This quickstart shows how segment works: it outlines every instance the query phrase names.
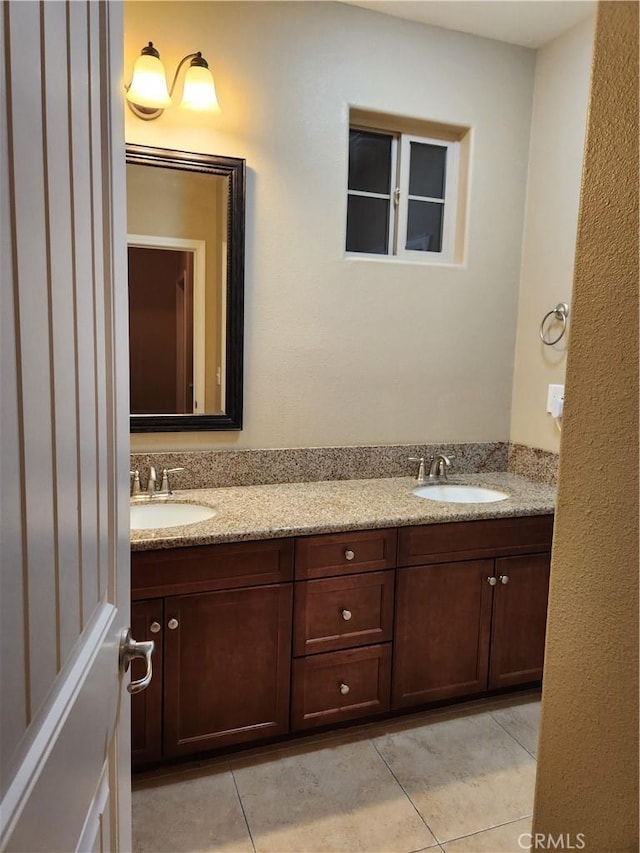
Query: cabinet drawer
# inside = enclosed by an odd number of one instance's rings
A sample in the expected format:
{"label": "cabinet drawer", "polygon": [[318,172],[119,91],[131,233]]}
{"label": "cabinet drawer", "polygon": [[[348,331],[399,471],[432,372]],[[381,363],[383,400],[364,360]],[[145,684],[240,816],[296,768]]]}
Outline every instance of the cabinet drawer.
{"label": "cabinet drawer", "polygon": [[295,579],[307,579],[349,574],[393,568],[396,564],[396,553],[397,533],[395,529],[385,529],[297,538],[295,545]]}
{"label": "cabinet drawer", "polygon": [[405,566],[469,559],[477,557],[525,554],[551,549],[553,525],[553,515],[537,516],[415,526],[400,529],[398,544],[398,565]]}
{"label": "cabinet drawer", "polygon": [[295,584],[294,603],[294,655],[299,656],[391,641],[393,620],[394,570],[300,582]]}
{"label": "cabinet drawer", "polygon": [[293,573],[293,539],[265,540],[227,544],[190,547],[132,553],[131,574],[132,599],[145,599],[175,594],[189,593],[254,586],[291,580]]}
{"label": "cabinet drawer", "polygon": [[293,693],[291,718],[292,730],[301,730],[372,715],[389,711],[391,646],[387,644],[296,659],[293,663]]}

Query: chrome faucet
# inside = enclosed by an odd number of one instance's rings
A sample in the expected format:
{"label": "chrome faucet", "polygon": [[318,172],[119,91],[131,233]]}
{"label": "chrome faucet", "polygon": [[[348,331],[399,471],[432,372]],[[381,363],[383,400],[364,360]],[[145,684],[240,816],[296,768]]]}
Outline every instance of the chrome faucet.
{"label": "chrome faucet", "polygon": [[153,496],[156,494],[157,482],[157,472],[155,466],[150,466],[148,479],[147,486],[147,493],[149,496]]}
{"label": "chrome faucet", "polygon": [[442,453],[436,453],[431,460],[429,474],[429,480],[443,479],[446,480],[448,471],[451,465],[451,460],[454,456],[448,456]]}
{"label": "chrome faucet", "polygon": [[151,465],[149,468],[149,473],[146,488],[143,493],[140,483],[140,478],[138,470],[130,471],[133,481],[131,491],[131,499],[137,501],[149,501],[157,498],[168,497],[173,494],[169,475],[186,470],[182,467],[170,468],[163,468],[161,476],[160,486],[158,486],[158,472],[155,466]]}

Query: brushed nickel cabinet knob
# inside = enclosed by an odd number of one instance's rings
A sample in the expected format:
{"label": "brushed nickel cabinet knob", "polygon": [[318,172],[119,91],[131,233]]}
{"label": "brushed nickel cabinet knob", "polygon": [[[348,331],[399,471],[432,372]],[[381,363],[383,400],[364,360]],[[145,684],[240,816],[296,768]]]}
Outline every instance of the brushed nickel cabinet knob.
{"label": "brushed nickel cabinet knob", "polygon": [[345,683],[341,683],[339,688],[342,695],[347,695],[350,691],[350,689],[349,685]]}
{"label": "brushed nickel cabinet knob", "polygon": [[495,577],[491,576],[489,576],[488,578],[487,576],[487,581],[491,586],[495,586],[497,584],[497,580]]}
{"label": "brushed nickel cabinet knob", "polygon": [[508,575],[500,575],[500,577],[499,579],[502,584],[505,585],[509,582],[509,578]]}
{"label": "brushed nickel cabinet knob", "polygon": [[342,618],[346,621],[347,621],[351,620],[352,616],[352,612],[351,611],[347,609],[343,609],[341,612]]}
{"label": "brushed nickel cabinet knob", "polygon": [[172,630],[175,630],[179,625],[178,619],[172,618],[168,621],[168,628]]}
{"label": "brushed nickel cabinet knob", "polygon": [[160,632],[161,628],[161,626],[159,622],[155,621],[153,622],[152,622],[150,626],[150,630],[152,633],[156,633]]}
{"label": "brushed nickel cabinet knob", "polygon": [[354,559],[355,555],[354,550],[346,549],[344,555],[347,561],[351,561]]}

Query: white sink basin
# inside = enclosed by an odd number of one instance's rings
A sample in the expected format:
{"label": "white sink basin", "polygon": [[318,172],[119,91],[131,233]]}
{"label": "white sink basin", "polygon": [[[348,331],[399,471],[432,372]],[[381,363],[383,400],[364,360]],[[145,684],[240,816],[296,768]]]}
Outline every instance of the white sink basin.
{"label": "white sink basin", "polygon": [[501,491],[480,487],[449,484],[440,484],[418,487],[413,490],[413,494],[418,497],[436,501],[458,503],[487,503],[501,501],[507,499],[509,495]]}
{"label": "white sink basin", "polygon": [[209,519],[216,515],[216,510],[202,505],[180,503],[165,502],[157,503],[132,504],[130,512],[130,524],[131,530],[166,528],[191,524]]}

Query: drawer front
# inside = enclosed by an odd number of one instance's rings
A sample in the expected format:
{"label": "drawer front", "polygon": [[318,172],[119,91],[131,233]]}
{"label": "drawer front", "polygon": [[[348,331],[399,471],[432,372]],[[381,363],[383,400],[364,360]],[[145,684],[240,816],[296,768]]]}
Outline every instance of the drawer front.
{"label": "drawer front", "polygon": [[295,579],[307,579],[349,574],[393,568],[396,564],[396,555],[397,533],[395,529],[385,529],[296,538],[295,549]]}
{"label": "drawer front", "polygon": [[277,539],[149,551],[132,552],[131,569],[132,599],[144,599],[179,594],[264,585],[291,580],[293,575],[293,539]]}
{"label": "drawer front", "polygon": [[405,566],[469,559],[479,557],[523,554],[551,550],[553,515],[546,515],[415,526],[403,528],[399,530],[398,550],[398,565]]}
{"label": "drawer front", "polygon": [[389,708],[391,661],[391,645],[387,644],[314,656],[293,660],[293,672],[291,726],[294,731],[307,729],[386,712]]}
{"label": "drawer front", "polygon": [[295,584],[294,602],[294,655],[300,656],[391,641],[393,620],[394,570],[352,576],[303,581]]}

